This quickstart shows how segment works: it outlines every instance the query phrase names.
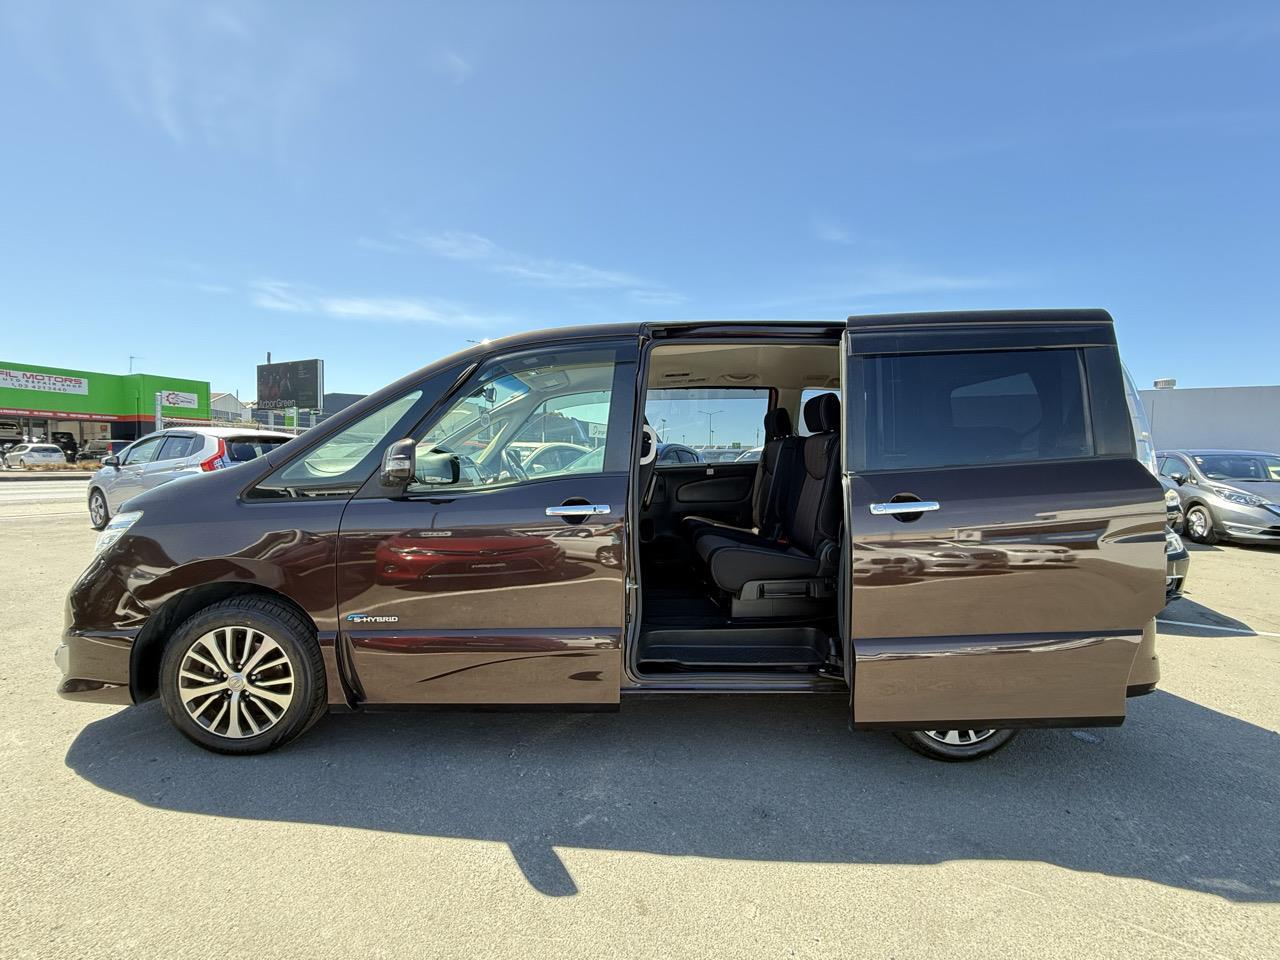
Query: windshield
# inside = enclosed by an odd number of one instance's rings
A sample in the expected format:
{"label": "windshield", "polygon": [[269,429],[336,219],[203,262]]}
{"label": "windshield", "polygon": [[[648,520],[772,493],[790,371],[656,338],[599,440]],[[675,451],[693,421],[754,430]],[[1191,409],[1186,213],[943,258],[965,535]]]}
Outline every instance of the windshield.
{"label": "windshield", "polygon": [[1126,400],[1135,440],[1135,451],[1137,458],[1154,475],[1158,475],[1156,464],[1154,443],[1149,419],[1137,387],[1127,369],[1122,366]]}
{"label": "windshield", "polygon": [[1198,454],[1193,456],[1197,466],[1208,479],[1247,482],[1263,482],[1280,481],[1280,457],[1273,456],[1228,453],[1224,454]]}

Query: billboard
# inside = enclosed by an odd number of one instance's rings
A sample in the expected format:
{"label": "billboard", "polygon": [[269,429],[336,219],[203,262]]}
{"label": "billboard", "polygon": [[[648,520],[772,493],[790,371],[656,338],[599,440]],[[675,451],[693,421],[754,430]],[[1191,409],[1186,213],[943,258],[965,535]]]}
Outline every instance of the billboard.
{"label": "billboard", "polygon": [[323,393],[323,361],[318,359],[257,365],[257,405],[260,410],[282,409],[295,407],[301,409],[320,409]]}

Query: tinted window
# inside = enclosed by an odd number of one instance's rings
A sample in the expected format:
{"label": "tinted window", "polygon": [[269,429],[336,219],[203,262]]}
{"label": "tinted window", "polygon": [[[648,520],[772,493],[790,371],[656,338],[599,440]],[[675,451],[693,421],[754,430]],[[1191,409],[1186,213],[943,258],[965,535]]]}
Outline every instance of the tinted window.
{"label": "tinted window", "polygon": [[183,459],[190,456],[198,450],[202,444],[202,439],[194,436],[184,436],[172,435],[165,438],[156,460],[161,461]]}
{"label": "tinted window", "polygon": [[131,465],[148,463],[154,460],[160,448],[163,437],[154,436],[140,440],[130,447],[121,463]]}
{"label": "tinted window", "polygon": [[[563,475],[603,471],[614,378],[614,351],[589,349],[523,354],[490,363],[437,420],[415,447],[418,480],[407,487],[410,492],[483,489]],[[548,456],[547,443],[565,444],[556,455]]]}
{"label": "tinted window", "polygon": [[289,441],[283,438],[268,438],[248,436],[227,438],[225,442],[227,457],[231,462],[246,462],[254,459],[277,447],[281,446]]}
{"label": "tinted window", "polygon": [[762,388],[672,388],[648,390],[646,397],[645,415],[648,423],[657,433],[660,442],[683,444],[700,450],[702,461],[734,460],[743,450],[758,446],[763,442],[763,420],[771,404],[771,390]]}
{"label": "tinted window", "polygon": [[866,393],[866,470],[889,470],[1066,459],[1091,455],[1094,449],[1087,424],[1083,367],[1079,351],[1067,349],[872,356],[863,361]]}

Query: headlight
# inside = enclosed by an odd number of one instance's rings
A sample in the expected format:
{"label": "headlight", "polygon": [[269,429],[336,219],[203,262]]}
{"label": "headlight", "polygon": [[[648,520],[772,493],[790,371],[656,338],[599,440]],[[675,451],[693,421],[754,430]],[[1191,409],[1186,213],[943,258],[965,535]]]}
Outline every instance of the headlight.
{"label": "headlight", "polygon": [[1224,487],[1211,487],[1212,492],[1230,502],[1247,506],[1261,506],[1267,503],[1265,498],[1232,490]]}
{"label": "headlight", "polygon": [[1166,554],[1180,553],[1184,550],[1184,545],[1180,536],[1171,530],[1166,530]]}
{"label": "headlight", "polygon": [[143,516],[143,511],[130,511],[118,514],[110,520],[108,524],[99,535],[95,547],[95,552],[99,553],[105,550],[119,540],[129,529],[133,524]]}
{"label": "headlight", "polygon": [[1164,499],[1167,509],[1180,509],[1181,503],[1180,499],[1176,491],[1170,489],[1164,492]]}

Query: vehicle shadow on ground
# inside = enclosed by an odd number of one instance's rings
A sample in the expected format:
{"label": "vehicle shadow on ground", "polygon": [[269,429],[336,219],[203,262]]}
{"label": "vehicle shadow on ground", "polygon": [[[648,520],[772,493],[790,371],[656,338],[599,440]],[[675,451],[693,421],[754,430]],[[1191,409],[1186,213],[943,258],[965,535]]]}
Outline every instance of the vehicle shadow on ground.
{"label": "vehicle shadow on ground", "polygon": [[469,713],[334,715],[290,748],[258,757],[232,758],[204,752],[173,731],[156,702],[123,710],[82,730],[66,756],[67,766],[94,785],[153,807],[223,817],[313,823],[419,835],[506,842],[531,886],[554,897],[578,892],[555,847],[634,851],[679,856],[819,863],[914,864],[994,860],[1042,861],[1074,870],[1137,878],[1245,902],[1280,902],[1280,833],[1275,827],[1280,781],[1280,735],[1159,692],[1130,702],[1130,721],[1119,729],[1027,731],[1003,753],[973,764],[941,764],[912,754],[885,734],[852,734],[846,729],[847,701],[839,697],[650,699],[627,702],[619,714]]}
{"label": "vehicle shadow on ground", "polygon": [[1158,633],[1176,636],[1211,638],[1238,635],[1256,635],[1252,627],[1240,620],[1227,616],[1184,596],[1172,602],[1161,612],[1157,621]]}

